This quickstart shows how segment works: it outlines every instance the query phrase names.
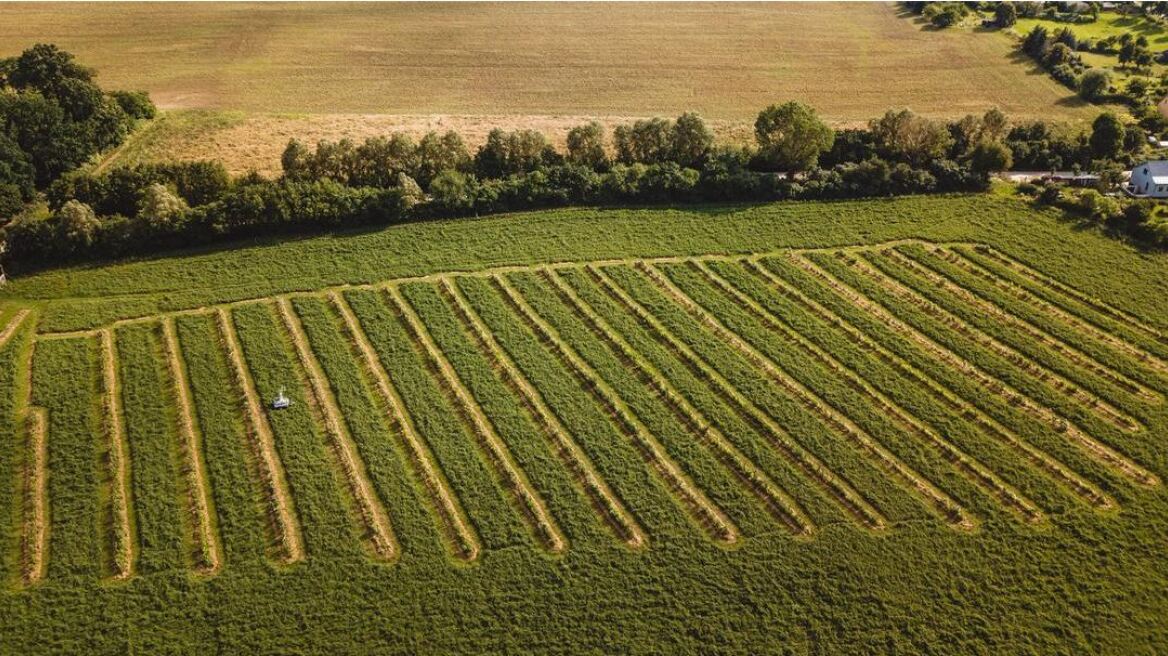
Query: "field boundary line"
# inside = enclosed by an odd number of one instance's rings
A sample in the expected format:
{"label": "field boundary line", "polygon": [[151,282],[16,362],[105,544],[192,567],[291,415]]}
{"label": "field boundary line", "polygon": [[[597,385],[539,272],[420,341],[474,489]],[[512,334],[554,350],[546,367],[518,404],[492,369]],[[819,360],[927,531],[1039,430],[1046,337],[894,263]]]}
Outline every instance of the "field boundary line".
{"label": "field boundary line", "polygon": [[[998,302],[981,292],[963,286],[949,274],[939,269],[937,264],[923,262],[894,248],[886,252],[890,257],[906,268],[918,273],[943,289],[990,314],[1002,321],[1016,326],[1032,339],[1062,356],[1072,363],[1147,403],[1157,403],[1163,400],[1161,396],[1134,380],[1030,321],[1009,311]],[[952,250],[935,249],[927,252],[928,256],[947,262],[998,288],[1005,293],[1010,294],[1009,289],[1005,290],[973,265],[968,265]]]}
{"label": "field boundary line", "polygon": [[[1049,387],[1081,405],[1100,419],[1125,432],[1135,432],[1143,428],[1141,423],[1078,384],[1055,372],[982,330],[929,298],[915,287],[896,278],[874,262],[878,254],[868,251],[860,257],[842,260],[850,267],[876,280],[877,284],[900,299],[916,307],[934,320],[1003,358],[1038,382]],[[883,255],[894,262],[894,256]]]}
{"label": "field boundary line", "polygon": [[110,465],[112,471],[111,492],[111,511],[114,523],[113,532],[113,552],[114,578],[123,580],[133,576],[136,553],[130,507],[131,500],[128,446],[122,415],[123,409],[122,392],[118,375],[116,342],[112,327],[100,331],[103,371],[104,393],[106,404],[106,425]]}
{"label": "field boundary line", "polygon": [[440,530],[446,537],[456,556],[468,562],[476,560],[481,552],[481,546],[460,504],[435,462],[429,448],[417,431],[403,401],[364,331],[348,303],[339,291],[332,291],[327,294],[333,306],[341,316],[350,338],[360,353],[363,364],[374,381],[382,399],[388,407],[391,420],[401,433],[409,453],[407,457],[428,493],[438,515]]}
{"label": "field boundary line", "polygon": [[874,402],[875,406],[908,433],[929,444],[954,468],[964,473],[975,486],[1030,522],[1042,521],[1043,513],[1036,505],[984,464],[943,437],[935,430],[873,386],[863,375],[849,368],[829,353],[819,347],[788,323],[777,316],[703,263],[694,263],[694,267],[718,288],[735,299],[739,305],[771,328],[784,334],[802,350],[834,374],[850,381],[853,389],[857,388]]}
{"label": "field boundary line", "polygon": [[594,465],[541,395],[522,373],[515,362],[494,337],[481,318],[450,279],[443,279],[440,288],[478,343],[481,350],[494,365],[502,369],[514,393],[523,399],[525,407],[536,426],[542,428],[553,444],[558,455],[577,480],[577,484],[591,500],[593,505],[602,518],[619,537],[632,548],[641,548],[648,542],[645,533],[620,499],[596,470]]}
{"label": "field boundary line", "polygon": [[594,332],[611,347],[626,367],[632,366],[642,371],[642,382],[656,391],[665,403],[671,407],[680,423],[686,426],[693,435],[720,454],[724,466],[733,470],[736,475],[752,492],[769,512],[795,534],[809,536],[815,532],[816,527],[800,504],[759,466],[743,453],[678,390],[669,381],[662,372],[641,354],[585,301],[569,287],[555,271],[546,269],[541,272],[542,277],[550,283],[561,298],[566,299],[579,317],[592,326]]}
{"label": "field boundary line", "polygon": [[792,377],[770,358],[756,349],[687,295],[655,267],[648,265],[638,266],[663,293],[675,301],[712,333],[727,341],[731,346],[803,405],[875,458],[886,472],[907,484],[955,529],[972,530],[977,523],[966,509],[902,461],[867,432],[809,388]]}
{"label": "field boundary line", "polygon": [[525,518],[542,546],[554,553],[562,553],[567,547],[566,539],[546,505],[478,402],[467,388],[414,309],[404,297],[397,285],[386,289],[386,294],[391,302],[391,308],[404,319],[404,323],[437,372],[443,387],[447,390],[463,418],[488,452],[487,460],[502,484],[515,498]]}
{"label": "field boundary line", "polygon": [[880,359],[926,388],[941,402],[957,415],[973,420],[982,433],[1018,451],[1029,460],[1090,504],[1101,509],[1111,509],[1116,503],[1092,483],[1049,454],[1030,444],[984,411],[878,342],[848,320],[809,297],[762,265],[758,259],[746,260],[747,269],[778,289],[781,294],[792,299],[825,322],[839,328],[851,338],[878,355]]}
{"label": "field boundary line", "polygon": [[13,314],[5,326],[0,332],[0,348],[2,348],[16,333],[26,318],[31,314],[31,309],[23,308]]}
{"label": "field boundary line", "polygon": [[1118,452],[1087,434],[1072,423],[969,362],[915,328],[903,321],[877,301],[873,301],[802,255],[791,255],[790,259],[795,265],[822,281],[836,294],[878,319],[895,332],[903,335],[968,378],[975,379],[979,385],[1001,398],[1012,407],[1023,409],[1031,416],[1050,426],[1055,432],[1066,436],[1099,461],[1108,465],[1136,483],[1151,487],[1159,484],[1158,477]]}
{"label": "field boundary line", "polygon": [[165,348],[178,409],[179,427],[182,438],[181,449],[186,457],[188,473],[189,509],[197,525],[195,532],[199,542],[199,568],[206,574],[216,573],[222,565],[222,546],[215,531],[209,483],[205,469],[201,433],[194,416],[194,405],[186,369],[181,354],[173,317],[167,317],[161,321]]}
{"label": "field boundary line", "polygon": [[659,441],[611,387],[562,337],[556,330],[534,311],[502,275],[490,278],[508,305],[514,308],[532,330],[556,351],[567,365],[585,383],[584,387],[607,410],[615,425],[631,440],[644,459],[649,462],[658,475],[674,493],[691,519],[718,541],[728,544],[736,543],[740,538],[740,532],[725,513],[708,498],[667,452]]}
{"label": "field boundary line", "polygon": [[[971,249],[996,261],[1006,268],[1033,282],[1039,286],[1047,288],[1072,299],[1119,323],[1134,326],[1160,343],[1168,343],[1168,338],[1162,330],[1127,312],[1061,282],[999,251],[991,246],[974,243],[956,243],[947,246],[951,249]],[[963,253],[963,257],[969,258]]]}
{"label": "field boundary line", "polygon": [[286,297],[277,297],[276,304],[284,326],[292,342],[307,381],[309,405],[312,414],[324,427],[330,439],[332,449],[355,505],[374,553],[383,560],[391,561],[397,558],[400,552],[388,515],[372,486],[362,460],[356,448],[325,374],[310,345],[302,324]]}
{"label": "field boundary line", "polygon": [[[1026,288],[996,274],[955,249],[950,248],[939,251],[952,256],[944,259],[992,285],[1004,293],[1020,300],[1045,315],[1055,319],[1064,325],[1088,333],[1099,342],[1107,345],[1113,349],[1124,353],[1140,364],[1161,373],[1168,373],[1168,363],[1158,356],[1104,330],[1087,320],[1035,294]],[[1157,395],[1157,400],[1162,400],[1162,396]],[[936,256],[941,256],[936,252],[932,252]]]}
{"label": "field boundary line", "polygon": [[604,292],[633,313],[639,322],[650,329],[658,341],[673,353],[697,376],[713,384],[720,397],[736,406],[740,415],[787,461],[820,488],[831,501],[842,508],[845,513],[870,530],[883,530],[889,521],[845,480],[799,442],[769,415],[730,383],[725,377],[662,324],[652,313],[621,288],[600,268],[587,267],[586,271]]}
{"label": "field boundary line", "polygon": [[228,358],[233,366],[236,382],[242,395],[251,446],[257,456],[259,473],[264,483],[268,506],[267,513],[273,522],[277,542],[280,546],[284,562],[290,564],[304,560],[305,555],[303,539],[294,508],[294,503],[284,477],[282,464],[275,446],[273,433],[246,364],[232,318],[227,308],[219,308],[217,313],[220,332],[226,346]]}

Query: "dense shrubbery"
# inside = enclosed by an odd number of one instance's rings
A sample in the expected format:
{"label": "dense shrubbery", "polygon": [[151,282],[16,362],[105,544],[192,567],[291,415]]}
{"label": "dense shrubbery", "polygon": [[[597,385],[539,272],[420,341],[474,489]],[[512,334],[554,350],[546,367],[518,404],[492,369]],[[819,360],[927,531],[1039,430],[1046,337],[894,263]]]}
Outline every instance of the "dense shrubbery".
{"label": "dense shrubbery", "polygon": [[0,224],[34,198],[36,190],[45,188],[64,173],[76,168],[98,153],[121,143],[132,128],[135,119],[153,116],[155,109],[146,94],[130,92],[106,93],[94,83],[92,72],[76,62],[71,55],[50,45],[36,45],[16,57],[0,60]]}
{"label": "dense shrubbery", "polygon": [[430,133],[417,142],[400,134],[354,142],[320,142],[314,149],[292,140],[281,157],[285,176],[274,182],[250,175],[232,182],[218,163],[204,162],[141,165],[100,174],[78,171],[63,176],[46,190],[48,217],[25,217],[6,228],[9,264],[27,268],[61,261],[149,252],[169,247],[312,226],[334,227],[580,204],[824,199],[972,190],[985,188],[990,172],[1009,167],[1011,153],[1001,143],[1006,121],[997,110],[948,125],[901,110],[873,121],[869,129],[847,131],[837,145],[832,131],[806,105],[788,103],[764,109],[756,123],[757,148],[715,145],[712,133],[697,114],[637,121],[614,129],[610,148],[602,125],[591,123],[571,130],[566,154],[558,152],[540,132],[494,130],[472,156],[457,133]]}

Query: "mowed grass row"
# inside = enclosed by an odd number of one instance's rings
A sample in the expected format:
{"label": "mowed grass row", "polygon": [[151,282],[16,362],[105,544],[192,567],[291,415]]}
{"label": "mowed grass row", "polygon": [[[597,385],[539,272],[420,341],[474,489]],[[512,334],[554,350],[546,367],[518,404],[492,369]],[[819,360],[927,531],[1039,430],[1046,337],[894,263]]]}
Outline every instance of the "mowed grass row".
{"label": "mowed grass row", "polygon": [[[1065,310],[971,258],[963,257],[962,251],[955,249],[938,250],[921,248],[904,249],[905,254],[961,285],[972,293],[1029,325],[1045,330],[1051,339],[1060,341],[1078,351],[1079,357],[1094,360],[1085,364],[1094,371],[1101,367],[1107,368],[1099,374],[1124,392],[1142,403],[1157,404],[1164,402],[1164,392],[1168,382],[1162,365],[1154,360],[1163,360],[1165,356],[1157,355],[1155,341],[1149,344],[1133,330],[1138,324],[1124,320],[1125,330],[1116,330],[1113,325],[1106,328],[1107,339],[1098,338],[1098,319],[1085,320]],[[1087,316],[1094,317],[1099,313],[1089,311]]]}
{"label": "mowed grass row", "polygon": [[710,269],[807,340],[828,353],[918,420],[963,448],[1045,510],[1061,512],[1069,501],[1060,491],[1051,489],[1050,480],[1067,487],[1086,502],[1104,505],[1109,502],[1103,493],[1081,476],[1035,447],[942,382],[929,375],[814,298],[814,290],[794,286],[771,271],[767,263],[710,263]]}
{"label": "mowed grass row", "polygon": [[[902,487],[894,483],[821,417],[781,390],[739,352],[704,327],[679,305],[667,296],[642,272],[626,267],[606,267],[602,270],[621,289],[650,312],[670,332],[723,375],[733,386],[791,434],[797,443],[820,460],[831,476],[840,478],[846,487],[856,490],[863,503],[873,507],[879,516],[893,522],[930,516]],[[863,514],[851,516],[860,524],[875,528],[881,525]]]}
{"label": "mowed grass row", "polygon": [[510,493],[500,487],[478,449],[475,437],[441,388],[421,348],[414,344],[407,329],[379,292],[362,290],[345,293],[345,298],[399,394],[420,438],[432,453],[436,466],[448,483],[451,492],[468,517],[484,550],[489,551],[514,546],[531,544],[530,533],[508,499]]}
{"label": "mowed grass row", "polygon": [[[975,383],[976,394],[1011,408],[1010,414],[1021,411],[1044,426],[1034,433],[1048,445],[1052,442],[1079,450],[1098,463],[1105,464],[1109,471],[1140,483],[1149,482],[1146,471],[1110,447],[1068,420],[1063,413],[1083,414],[1086,410],[1067,401],[1065,396],[1011,369],[1010,363],[970,344],[956,336],[945,326],[908,304],[902,304],[881,285],[880,281],[860,274],[837,257],[817,255],[804,259],[852,290],[862,294],[879,309],[895,308],[902,324],[893,329],[881,319],[874,320],[886,333],[890,331],[914,344],[912,350],[922,349],[927,352],[926,361],[936,359],[935,347],[926,346],[921,340],[926,338],[953,355],[948,367],[938,367],[943,375],[960,377],[964,384]],[[1066,462],[1074,462],[1062,449],[1055,452]],[[1097,421],[1099,431],[1106,431],[1109,427]],[[867,311],[867,320],[871,321],[872,311]]]}
{"label": "mowed grass row", "polygon": [[[1074,508],[1070,496],[1104,510],[1131,496],[1123,481],[1155,486],[1158,481],[1120,451],[1123,431],[1097,416],[1072,413],[1085,398],[1026,365],[1009,375],[1004,348],[1043,354],[1043,363],[1093,393],[1123,397],[1124,391],[1083,364],[1088,356],[1034,323],[1014,332],[978,317],[976,310],[1012,306],[1002,290],[960,266],[914,246],[897,251],[815,252],[747,261],[722,259],[543,268],[247,303],[209,313],[121,325],[86,336],[39,340],[35,375],[88,357],[92,386],[37,377],[49,390],[10,405],[36,407],[8,455],[21,509],[10,514],[9,572],[43,561],[77,581],[210,573],[213,550],[244,567],[311,561],[308,567],[357,575],[373,560],[396,562],[408,546],[415,562],[439,565],[444,551],[474,561],[479,552],[535,545],[549,554],[640,546],[659,537],[732,543],[782,530],[800,536],[849,519],[872,530],[932,516],[965,530],[983,521],[1036,520]],[[90,422],[92,507],[74,501],[74,515],[92,514],[92,543],[49,529],[49,559],[32,553],[35,534],[36,450],[27,436],[40,434],[41,417],[51,445],[59,421]],[[400,404],[435,470],[424,475],[393,403]],[[441,478],[454,515],[440,507],[427,476]],[[956,320],[985,336],[972,342],[949,333]],[[285,523],[304,541],[298,557],[289,559]],[[292,408],[274,412],[266,406],[281,391],[293,400]],[[64,563],[55,563],[57,540],[65,540]],[[256,440],[261,424],[271,431],[266,446]],[[397,395],[390,404],[376,370]],[[283,484],[272,487],[272,466]]]}
{"label": "mowed grass row", "polygon": [[1126,432],[1135,432],[1141,427],[1137,420],[1100,396],[1095,389],[1061,374],[1057,370],[1082,371],[1071,366],[1065,357],[1046,354],[1058,363],[1053,369],[1040,359],[1020,351],[1009,342],[1013,327],[999,321],[985,327],[978,326],[986,312],[970,306],[955,287],[946,283],[943,277],[932,276],[912,260],[898,256],[895,251],[865,252],[862,259],[872,267],[859,266],[864,272],[882,280],[882,285],[908,303],[917,307],[979,347],[1012,364],[1015,369],[1057,391],[1087,410],[1097,419]]}

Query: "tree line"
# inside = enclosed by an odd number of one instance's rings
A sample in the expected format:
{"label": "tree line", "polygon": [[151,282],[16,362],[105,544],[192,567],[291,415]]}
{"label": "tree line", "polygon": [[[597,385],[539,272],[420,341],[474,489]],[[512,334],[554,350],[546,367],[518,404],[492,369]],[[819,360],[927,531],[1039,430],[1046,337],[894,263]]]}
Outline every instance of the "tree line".
{"label": "tree line", "polygon": [[[74,163],[43,169],[45,159],[28,159],[31,177],[31,193],[20,192],[22,210],[0,233],[6,248],[4,263],[14,271],[68,262],[138,254],[238,237],[571,205],[831,199],[984,190],[992,173],[1016,167],[1045,168],[1120,166],[1142,148],[1142,132],[1107,113],[1099,118],[1089,134],[1064,133],[1042,122],[1014,125],[997,109],[946,123],[904,109],[890,110],[861,129],[833,130],[807,105],[794,101],[768,106],[755,118],[753,144],[720,144],[699,114],[643,119],[608,129],[595,121],[572,128],[561,151],[537,130],[491,131],[484,144],[472,151],[457,132],[431,132],[416,140],[403,133],[361,141],[321,141],[313,147],[291,139],[281,157],[282,175],[272,180],[253,173],[232,179],[220,162],[173,162],[120,167],[99,174]],[[70,88],[81,75],[91,87],[91,76],[56,48],[39,46],[7,66],[23,89],[36,70],[38,88]],[[130,118],[154,112],[148,98],[133,94],[139,109],[134,115],[120,108],[123,131],[129,130]],[[86,158],[117,141],[86,143]],[[23,152],[41,153],[48,145],[32,138]],[[119,95],[103,95],[111,108]],[[43,92],[34,90],[21,92],[42,99]],[[34,197],[46,202],[23,205]]]}

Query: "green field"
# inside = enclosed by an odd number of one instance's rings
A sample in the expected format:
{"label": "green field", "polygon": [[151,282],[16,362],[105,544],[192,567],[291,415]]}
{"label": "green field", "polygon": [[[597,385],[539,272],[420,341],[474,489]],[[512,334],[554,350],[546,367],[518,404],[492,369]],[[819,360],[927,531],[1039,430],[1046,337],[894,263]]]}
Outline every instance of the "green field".
{"label": "green field", "polygon": [[[416,224],[36,274],[0,287],[1,432],[0,646],[10,653],[528,653],[1155,652],[1167,642],[1163,547],[1168,461],[1158,436],[1168,429],[1165,261],[1090,231],[1076,231],[1010,197],[986,195],[869,201],[629,210],[585,208]],[[266,407],[282,391],[294,402],[286,411]]]}
{"label": "green field", "polygon": [[1017,120],[1047,119],[1084,123],[1097,113],[1015,51],[1013,42],[960,30],[934,31],[901,17],[903,10],[893,3],[676,4],[602,3],[461,4],[456,8],[439,4],[123,3],[5,3],[0,6],[0,56],[14,55],[36,42],[53,42],[96,69],[103,87],[147,90],[162,109],[175,111],[130,141],[119,161],[210,158],[223,160],[231,171],[278,171],[279,155],[289,139],[360,139],[393,131],[459,130],[475,146],[492,127],[539,129],[561,144],[567,129],[595,117],[610,125],[639,117],[698,111],[727,139],[748,133],[759,110],[773,103],[796,99],[809,104],[834,125],[860,125],[894,107],[908,107],[928,117],[954,119],[998,107]]}

